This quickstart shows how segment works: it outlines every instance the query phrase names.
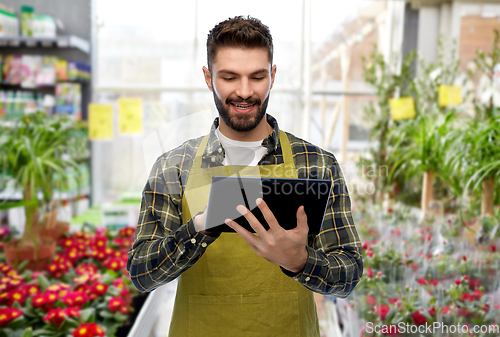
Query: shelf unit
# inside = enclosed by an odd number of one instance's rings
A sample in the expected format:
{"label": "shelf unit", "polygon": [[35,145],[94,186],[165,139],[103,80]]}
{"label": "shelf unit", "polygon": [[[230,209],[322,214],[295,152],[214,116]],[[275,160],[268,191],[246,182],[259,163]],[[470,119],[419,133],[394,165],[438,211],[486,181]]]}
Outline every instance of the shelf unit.
{"label": "shelf unit", "polygon": [[[49,15],[61,21],[64,26],[63,32],[58,32],[59,36],[52,38],[18,37],[0,37],[0,55],[49,55],[58,57],[67,61],[74,61],[83,62],[90,65],[92,73],[92,64],[93,58],[91,45],[92,31],[92,0],[71,0],[71,7],[66,0],[23,0],[22,5],[32,6],[36,13]],[[91,101],[92,89],[92,81],[69,81],[59,83],[77,83],[81,85],[81,115],[83,120],[87,120],[88,113],[87,108]],[[0,80],[0,90],[13,91],[27,91],[54,95],[56,86],[24,87],[17,85],[2,84]],[[59,200],[75,199],[81,196],[91,196],[91,187],[86,187],[77,192],[55,192],[54,199]],[[22,193],[11,188],[0,190],[0,200],[20,200]],[[21,4],[18,0],[0,0],[3,5],[14,10],[18,15]],[[90,145],[87,152],[82,155],[86,158],[78,158],[91,168]],[[13,121],[5,120],[0,122],[4,126],[14,125]]]}

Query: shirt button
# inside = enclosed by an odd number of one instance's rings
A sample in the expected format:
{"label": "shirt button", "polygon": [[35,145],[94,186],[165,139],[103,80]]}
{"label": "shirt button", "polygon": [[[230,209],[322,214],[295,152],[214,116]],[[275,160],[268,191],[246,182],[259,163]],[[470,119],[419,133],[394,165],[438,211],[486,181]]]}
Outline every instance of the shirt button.
{"label": "shirt button", "polygon": [[222,148],[219,148],[218,151],[220,153],[222,153]]}
{"label": "shirt button", "polygon": [[189,241],[191,241],[191,243],[195,244],[196,243],[196,239],[194,238],[193,238]]}
{"label": "shirt button", "polygon": [[200,245],[204,248],[208,247],[207,246],[207,243],[205,242],[204,242]]}
{"label": "shirt button", "polygon": [[215,160],[215,157],[212,157],[211,160],[213,162],[215,162],[216,158]]}
{"label": "shirt button", "polygon": [[310,277],[306,277],[305,280],[305,282],[308,282],[310,279]]}

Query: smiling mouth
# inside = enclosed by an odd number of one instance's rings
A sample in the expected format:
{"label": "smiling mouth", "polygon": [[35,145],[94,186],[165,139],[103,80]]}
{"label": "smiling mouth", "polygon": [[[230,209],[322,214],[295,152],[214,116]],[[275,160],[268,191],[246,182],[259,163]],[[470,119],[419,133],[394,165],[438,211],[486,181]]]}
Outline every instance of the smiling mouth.
{"label": "smiling mouth", "polygon": [[230,104],[238,109],[251,109],[254,105],[255,107],[255,103],[253,104],[242,104],[230,103]]}

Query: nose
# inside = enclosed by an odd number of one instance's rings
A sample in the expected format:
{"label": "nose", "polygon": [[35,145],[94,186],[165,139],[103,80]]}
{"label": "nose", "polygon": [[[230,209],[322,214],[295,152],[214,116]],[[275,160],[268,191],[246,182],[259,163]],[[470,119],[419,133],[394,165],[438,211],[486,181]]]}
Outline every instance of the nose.
{"label": "nose", "polygon": [[243,99],[247,99],[254,95],[253,89],[250,82],[247,78],[243,78],[239,81],[237,90],[235,92],[237,95]]}

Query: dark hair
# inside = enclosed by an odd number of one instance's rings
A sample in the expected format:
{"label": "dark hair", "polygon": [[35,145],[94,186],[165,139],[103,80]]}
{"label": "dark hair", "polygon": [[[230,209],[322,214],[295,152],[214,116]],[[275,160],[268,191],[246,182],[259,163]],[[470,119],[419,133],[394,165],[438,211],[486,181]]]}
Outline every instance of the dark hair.
{"label": "dark hair", "polygon": [[237,16],[219,23],[209,32],[207,40],[207,63],[210,70],[218,48],[224,47],[238,47],[251,48],[262,47],[267,48],[270,62],[272,65],[273,53],[273,48],[272,37],[269,28],[258,19],[248,16],[246,18],[242,16]]}

